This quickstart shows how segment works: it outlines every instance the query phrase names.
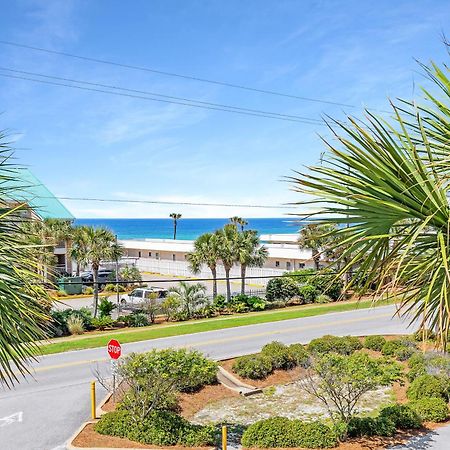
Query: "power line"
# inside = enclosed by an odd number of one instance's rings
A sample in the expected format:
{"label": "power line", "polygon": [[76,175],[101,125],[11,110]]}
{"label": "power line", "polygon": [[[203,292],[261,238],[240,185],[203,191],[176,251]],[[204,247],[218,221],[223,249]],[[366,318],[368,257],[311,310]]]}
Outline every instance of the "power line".
{"label": "power line", "polygon": [[193,107],[210,110],[220,111],[237,114],[273,119],[312,125],[324,125],[326,124],[315,123],[307,120],[293,119],[286,117],[281,117],[274,115],[269,115],[254,113],[238,110],[221,108],[217,107],[195,104],[185,102],[161,99],[162,98],[155,98],[129,94],[122,92],[115,92],[102,89],[85,87],[85,86],[72,85],[64,83],[33,78],[23,76],[11,75],[0,73],[1,77],[24,80],[31,81],[43,84],[59,86],[88,91],[103,93],[120,96],[138,99],[154,101],[159,102]]}
{"label": "power line", "polygon": [[355,105],[332,101],[309,97],[301,96],[275,91],[256,88],[244,85],[237,84],[182,74],[154,69],[146,67],[127,64],[106,60],[53,50],[2,40],[0,40],[0,44],[22,48],[30,50],[63,56],[77,59],[120,67],[135,70],[148,72],[166,76],[174,77],[223,86],[260,93],[306,101],[326,104],[350,108],[360,108]]}
{"label": "power line", "polygon": [[[173,205],[198,206],[207,206],[230,207],[260,208],[267,209],[296,209],[296,206],[282,205],[262,205],[242,204],[220,203],[183,202],[152,200],[138,200],[116,199],[95,198],[83,197],[75,197],[57,196],[56,198],[60,200],[85,201],[120,203],[154,204]],[[56,197],[44,196],[36,196],[35,199],[51,199]]]}
{"label": "power line", "polygon": [[155,96],[180,101],[194,103],[222,108],[237,110],[241,110],[247,112],[297,119],[313,122],[311,124],[316,124],[325,125],[322,120],[306,117],[279,113],[270,111],[258,110],[230,105],[214,103],[181,97],[172,96],[158,93],[121,87],[117,86],[68,78],[61,77],[39,73],[31,72],[3,67],[0,66],[0,70],[16,73],[46,78],[56,80],[69,82],[110,89],[140,94]]}

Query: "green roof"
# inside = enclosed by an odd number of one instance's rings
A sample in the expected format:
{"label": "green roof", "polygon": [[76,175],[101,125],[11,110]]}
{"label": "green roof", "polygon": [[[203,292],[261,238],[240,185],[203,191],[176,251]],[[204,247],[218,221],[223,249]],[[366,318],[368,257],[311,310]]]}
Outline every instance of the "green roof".
{"label": "green roof", "polygon": [[74,219],[74,217],[64,205],[49,190],[45,185],[26,168],[21,168],[13,170],[17,174],[11,174],[15,180],[11,180],[7,182],[11,190],[9,194],[12,200],[19,202],[25,202],[42,219],[50,218],[61,219]]}

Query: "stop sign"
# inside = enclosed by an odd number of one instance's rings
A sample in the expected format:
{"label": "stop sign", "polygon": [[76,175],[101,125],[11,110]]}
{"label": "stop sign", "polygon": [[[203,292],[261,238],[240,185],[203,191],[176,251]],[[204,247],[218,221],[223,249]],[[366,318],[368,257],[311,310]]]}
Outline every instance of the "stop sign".
{"label": "stop sign", "polygon": [[116,340],[112,339],[108,342],[107,346],[107,350],[110,357],[110,358],[114,359],[118,359],[121,355],[121,347],[120,343]]}

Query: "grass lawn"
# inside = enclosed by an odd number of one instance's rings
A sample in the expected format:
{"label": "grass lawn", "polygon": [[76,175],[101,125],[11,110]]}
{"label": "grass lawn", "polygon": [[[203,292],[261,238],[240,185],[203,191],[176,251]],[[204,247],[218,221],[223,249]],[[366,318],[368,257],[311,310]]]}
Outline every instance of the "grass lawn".
{"label": "grass lawn", "polygon": [[[315,316],[335,312],[341,312],[369,308],[374,304],[370,299],[362,301],[351,301],[319,305],[291,307],[275,310],[237,315],[226,317],[222,316],[214,318],[169,324],[161,324],[139,328],[128,328],[123,330],[105,331],[82,336],[76,336],[69,338],[53,339],[51,343],[46,344],[41,347],[42,354],[51,354],[73,350],[86,349],[106,346],[107,342],[112,338],[118,339],[122,344],[147,340],[223,329],[255,324],[273,322],[291,319]],[[376,305],[386,305],[394,302],[378,301]]]}

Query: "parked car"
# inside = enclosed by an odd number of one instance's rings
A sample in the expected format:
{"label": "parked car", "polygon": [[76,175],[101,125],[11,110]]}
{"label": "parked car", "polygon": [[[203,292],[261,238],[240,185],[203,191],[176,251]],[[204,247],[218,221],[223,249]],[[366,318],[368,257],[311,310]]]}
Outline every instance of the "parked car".
{"label": "parked car", "polygon": [[121,300],[121,304],[128,304],[132,305],[141,303],[151,298],[151,295],[157,294],[157,298],[161,303],[164,298],[166,298],[168,294],[168,290],[164,288],[152,287],[146,288],[137,288],[128,294],[122,295]]}
{"label": "parked car", "polygon": [[[113,273],[112,270],[104,269],[100,269],[98,272],[98,279],[99,287],[100,289],[109,282],[110,282],[110,277]],[[91,271],[86,271],[79,274],[81,275],[83,284],[90,285],[94,284],[93,283],[93,272]]]}

